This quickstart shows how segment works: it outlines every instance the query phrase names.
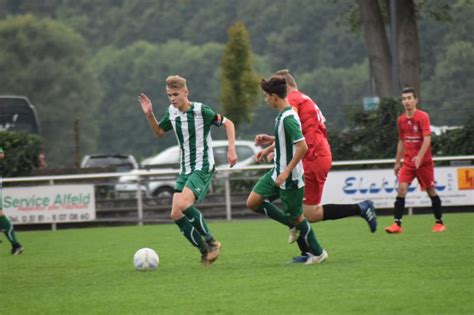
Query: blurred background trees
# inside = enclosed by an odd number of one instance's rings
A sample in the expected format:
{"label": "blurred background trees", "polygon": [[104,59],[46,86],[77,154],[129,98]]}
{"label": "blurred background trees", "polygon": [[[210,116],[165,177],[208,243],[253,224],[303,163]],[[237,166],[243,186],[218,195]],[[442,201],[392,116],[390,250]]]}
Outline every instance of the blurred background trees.
{"label": "blurred background trees", "polygon": [[[368,51],[365,46],[358,3],[350,0],[324,1],[298,0],[244,0],[236,2],[216,0],[162,0],[158,1],[120,0],[45,0],[40,2],[23,0],[0,0],[0,94],[24,94],[38,107],[49,164],[69,166],[73,165],[74,121],[80,119],[81,154],[118,152],[132,154],[140,159],[159,152],[174,143],[173,135],[169,135],[162,141],[155,140],[136,102],[138,93],[143,92],[150,96],[154,104],[155,114],[159,117],[168,104],[164,89],[164,79],[171,74],[180,74],[188,79],[191,100],[202,101],[221,113],[227,111],[221,99],[221,93],[228,81],[224,80],[225,44],[230,45],[229,28],[239,21],[248,33],[250,65],[259,76],[265,77],[277,70],[287,68],[293,73],[301,89],[316,101],[326,117],[331,134],[331,143],[336,153],[352,149],[353,156],[377,157],[381,155],[394,156],[394,151],[388,146],[382,150],[369,140],[370,130],[384,127],[391,134],[397,127],[383,114],[386,109],[384,100],[375,112],[362,112],[363,96],[371,96]],[[434,125],[466,125],[474,108],[472,89],[468,86],[473,74],[472,60],[474,53],[472,36],[474,5],[468,0],[443,0],[435,2],[416,0],[414,9],[418,31],[421,57],[420,64],[421,107],[429,112]],[[238,137],[251,140],[256,132],[272,132],[273,114],[260,97],[250,98],[252,120],[243,119],[237,130]],[[342,145],[349,141],[358,141],[363,148]],[[388,24],[387,11],[382,11],[383,22]],[[389,1],[377,1],[386,7]]]}

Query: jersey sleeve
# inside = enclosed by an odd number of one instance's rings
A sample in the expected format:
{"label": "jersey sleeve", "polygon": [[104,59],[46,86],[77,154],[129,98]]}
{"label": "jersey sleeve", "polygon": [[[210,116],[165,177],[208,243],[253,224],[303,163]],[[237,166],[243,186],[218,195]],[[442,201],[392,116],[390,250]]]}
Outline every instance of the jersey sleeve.
{"label": "jersey sleeve", "polygon": [[159,122],[159,124],[160,128],[164,130],[166,132],[170,131],[172,129],[172,125],[169,116],[169,110],[167,109],[164,114],[164,115]]}
{"label": "jersey sleeve", "polygon": [[299,122],[292,116],[290,115],[284,119],[283,123],[285,131],[285,132],[291,141],[292,143],[296,143],[300,141],[304,140],[304,137],[301,130],[301,126]]}
{"label": "jersey sleeve", "polygon": [[430,124],[430,120],[428,114],[425,113],[420,121],[420,126],[423,136],[427,136],[431,135]]}
{"label": "jersey sleeve", "polygon": [[222,115],[217,113],[210,107],[206,105],[202,105],[202,114],[204,118],[205,123],[208,124],[213,124],[219,127],[220,126],[224,123],[226,118]]}

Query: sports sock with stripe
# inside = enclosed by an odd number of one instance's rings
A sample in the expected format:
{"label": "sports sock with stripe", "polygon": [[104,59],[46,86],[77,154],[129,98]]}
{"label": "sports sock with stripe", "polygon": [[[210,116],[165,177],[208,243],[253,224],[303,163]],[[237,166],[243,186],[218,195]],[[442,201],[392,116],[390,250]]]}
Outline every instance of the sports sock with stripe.
{"label": "sports sock with stripe", "polygon": [[175,221],[182,233],[188,240],[191,244],[199,249],[201,253],[206,253],[208,248],[206,243],[200,234],[193,226],[185,216],[183,216],[183,217]]}
{"label": "sports sock with stripe", "polygon": [[202,214],[197,208],[192,205],[183,211],[184,214],[188,220],[197,231],[205,238],[206,242],[209,242],[213,240],[213,237],[204,218]]}

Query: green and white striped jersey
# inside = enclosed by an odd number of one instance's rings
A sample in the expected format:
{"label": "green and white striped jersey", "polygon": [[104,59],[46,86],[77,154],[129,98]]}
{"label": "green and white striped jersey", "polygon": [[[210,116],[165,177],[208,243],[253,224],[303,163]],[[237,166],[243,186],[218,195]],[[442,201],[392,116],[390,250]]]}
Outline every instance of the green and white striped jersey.
{"label": "green and white striped jersey", "polygon": [[[275,180],[282,170],[285,170],[293,157],[295,150],[295,143],[302,141],[305,139],[302,133],[301,124],[298,115],[289,105],[276,117],[275,130],[274,168],[272,174],[273,181]],[[279,187],[286,190],[304,187],[304,173],[301,159],[292,171],[286,182]]]}
{"label": "green and white striped jersey", "polygon": [[215,113],[209,106],[196,102],[191,102],[191,108],[187,111],[183,113],[170,104],[159,123],[160,127],[165,131],[174,130],[180,149],[180,174],[189,174],[195,170],[212,171],[215,163],[212,147],[211,128],[212,125],[220,126],[225,122],[225,118],[219,114]]}

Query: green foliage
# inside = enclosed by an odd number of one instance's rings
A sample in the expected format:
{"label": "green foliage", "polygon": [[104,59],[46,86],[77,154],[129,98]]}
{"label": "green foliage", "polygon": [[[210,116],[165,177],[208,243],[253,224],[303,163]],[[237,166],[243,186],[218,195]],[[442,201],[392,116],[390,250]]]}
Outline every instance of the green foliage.
{"label": "green foliage", "polygon": [[449,130],[445,132],[438,136],[432,136],[432,148],[433,154],[440,156],[474,155],[474,114],[469,115],[471,116],[467,116],[466,122],[461,128],[457,129]]}
{"label": "green foliage", "polygon": [[170,75],[179,74],[187,79],[190,100],[202,102],[219,111],[218,98],[218,70],[215,66],[219,61],[223,48],[220,44],[211,43],[199,46],[180,41],[174,40],[161,44],[154,44],[144,41],[140,41],[122,49],[107,47],[98,52],[94,61],[95,67],[99,73],[103,88],[104,97],[100,107],[100,126],[99,147],[102,152],[113,152],[134,154],[138,157],[150,156],[159,152],[158,148],[162,149],[174,144],[176,140],[171,132],[165,138],[157,141],[150,128],[137,101],[137,97],[141,91],[148,95],[154,104],[154,113],[159,120],[169,104],[165,88],[165,79]]}
{"label": "green foliage", "polygon": [[395,155],[398,136],[397,127],[397,119],[402,110],[402,106],[396,99],[387,98],[381,100],[378,109],[372,112],[364,112],[361,107],[354,108],[349,115],[348,120],[349,127],[341,132],[331,132],[330,141],[334,160],[351,160],[370,159],[393,158]]}
{"label": "green foliage", "polygon": [[232,120],[237,128],[242,122],[249,122],[251,119],[251,112],[254,106],[257,102],[257,97],[259,89],[257,76],[252,67],[252,56],[248,33],[243,22],[238,22],[229,29],[229,40],[225,47],[221,62],[222,73],[221,76],[221,100],[224,114]]}
{"label": "green foliage", "polygon": [[[328,128],[341,130],[347,127],[345,114],[351,110],[350,104],[358,104],[368,93],[367,53],[361,33],[350,28],[358,22],[357,3],[351,0],[266,0],[252,1],[192,0],[128,1],[60,0],[29,1],[25,0],[0,0],[0,93],[27,95],[37,107],[42,125],[50,166],[71,165],[73,160],[73,127],[75,118],[79,118],[81,127],[81,153],[110,152],[128,152],[140,157],[151,155],[175,142],[172,135],[156,142],[136,103],[136,96],[141,90],[151,96],[155,106],[155,113],[159,118],[168,101],[162,87],[166,75],[178,73],[188,78],[191,99],[203,102],[220,111],[221,75],[219,65],[230,27],[237,21],[243,21],[249,34],[257,72],[265,76],[285,67],[295,74],[301,89],[317,101],[327,119]],[[473,96],[470,88],[472,37],[474,7],[471,0],[416,0],[423,65],[421,98],[435,125],[461,125],[464,121],[464,112],[473,111]],[[251,140],[256,132],[272,132],[273,119],[255,119],[250,122],[242,121],[237,137]],[[246,117],[266,117],[274,114],[265,106],[255,106]],[[93,53],[94,66],[90,67],[88,49]],[[216,129],[213,137],[223,136],[222,130]],[[263,103],[260,96],[257,103]],[[26,17],[20,14],[33,14]]]}
{"label": "green foliage", "polygon": [[45,141],[45,148],[50,162],[60,165],[72,165],[74,155],[74,121],[79,118],[81,131],[81,146],[85,151],[95,147],[97,130],[96,108],[100,100],[100,90],[96,75],[90,66],[84,40],[70,28],[59,22],[48,19],[39,19],[31,15],[8,18],[0,21],[0,82],[0,94],[15,95],[26,95],[36,107],[42,127],[42,131]]}
{"label": "green foliage", "polygon": [[357,104],[362,102],[363,97],[368,95],[369,86],[368,79],[368,62],[364,61],[363,63],[354,65],[349,68],[331,68],[325,67],[319,68],[301,75],[295,74],[295,77],[298,83],[298,87],[307,94],[311,96],[321,109],[327,120],[326,125],[331,129],[336,127],[345,125],[345,108],[347,104]]}
{"label": "green foliage", "polygon": [[3,150],[5,155],[4,159],[0,160],[0,176],[5,177],[10,177],[27,176],[31,175],[32,167],[38,167],[38,154],[40,153],[42,146],[42,140],[40,136],[33,134],[10,132],[2,131],[4,132],[0,132],[0,146]]}
{"label": "green foliage", "polygon": [[426,108],[431,114],[433,124],[452,125],[456,125],[463,121],[465,116],[474,115],[474,91],[471,87],[471,80],[467,79],[463,80],[459,80],[459,78],[474,78],[474,67],[469,66],[474,58],[474,46],[472,42],[464,42],[462,41],[453,43],[447,47],[445,53],[441,57],[435,68],[435,72],[430,81],[426,86],[426,90],[423,103]]}

